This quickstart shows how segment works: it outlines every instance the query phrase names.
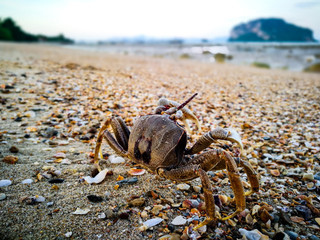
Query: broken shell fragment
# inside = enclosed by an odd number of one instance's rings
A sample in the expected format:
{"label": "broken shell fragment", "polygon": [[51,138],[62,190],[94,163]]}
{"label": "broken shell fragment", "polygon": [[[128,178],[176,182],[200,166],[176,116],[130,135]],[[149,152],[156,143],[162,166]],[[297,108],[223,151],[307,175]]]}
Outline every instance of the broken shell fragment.
{"label": "broken shell fragment", "polygon": [[11,155],[7,155],[9,156],[5,156],[3,159],[3,162],[10,164],[14,164],[18,161],[18,157],[13,156]]}
{"label": "broken shell fragment", "polygon": [[144,222],[143,225],[138,228],[140,231],[144,231],[147,230],[147,229],[157,225],[163,221],[163,219],[161,218],[152,218],[154,219],[150,219]]}
{"label": "broken shell fragment", "polygon": [[120,163],[124,163],[125,162],[124,158],[115,156],[116,155],[111,155],[110,157],[109,155],[108,161],[109,159],[110,163],[116,164]]}
{"label": "broken shell fragment", "polygon": [[147,171],[145,169],[141,169],[131,168],[128,172],[129,174],[133,176],[138,175],[142,175]]}
{"label": "broken shell fragment", "polygon": [[84,180],[89,184],[97,184],[102,182],[105,178],[107,174],[108,170],[109,169],[105,169],[101,171],[93,178],[89,176],[84,177]]}
{"label": "broken shell fragment", "polygon": [[176,225],[185,225],[187,221],[185,217],[184,219],[184,217],[180,215],[181,216],[178,216],[172,220],[174,221],[171,222],[171,224]]}
{"label": "broken shell fragment", "polygon": [[77,208],[75,212],[72,212],[72,214],[79,215],[83,215],[87,214],[90,210],[89,208],[81,209],[82,208]]}

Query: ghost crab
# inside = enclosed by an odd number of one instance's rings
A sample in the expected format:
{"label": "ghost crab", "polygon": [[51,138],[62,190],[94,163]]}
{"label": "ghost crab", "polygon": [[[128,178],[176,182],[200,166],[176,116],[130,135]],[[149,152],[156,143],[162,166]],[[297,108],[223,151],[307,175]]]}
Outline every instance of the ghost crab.
{"label": "ghost crab", "polygon": [[[99,161],[99,155],[102,141],[104,137],[112,149],[119,155],[129,159],[153,173],[165,178],[176,181],[188,181],[200,177],[204,194],[207,218],[195,227],[196,229],[208,224],[216,219],[215,212],[215,207],[212,188],[209,178],[206,172],[210,170],[217,170],[226,169],[228,174],[235,198],[236,207],[236,211],[228,216],[220,219],[223,221],[231,218],[246,208],[245,197],[259,190],[259,182],[256,173],[248,162],[244,161],[239,158],[234,158],[231,153],[221,149],[211,149],[203,153],[197,154],[208,147],[217,140],[225,140],[238,143],[242,151],[243,146],[239,135],[235,130],[227,129],[217,128],[206,133],[196,141],[194,145],[190,148],[186,148],[187,142],[187,134],[185,130],[176,120],[180,120],[184,123],[185,127],[189,130],[187,119],[194,121],[199,131],[200,125],[197,118],[190,110],[184,107],[198,94],[195,94],[182,104],[163,98],[159,100],[159,105],[156,109],[155,114],[143,116],[137,119],[130,131],[121,118],[117,117],[111,117],[106,120],[98,135],[95,151],[94,162],[96,167],[100,172]],[[237,166],[242,167],[246,173],[251,186],[251,190],[245,193]],[[113,136],[108,129],[110,125],[115,135]],[[187,158],[185,155],[191,155],[199,154],[194,157]]]}

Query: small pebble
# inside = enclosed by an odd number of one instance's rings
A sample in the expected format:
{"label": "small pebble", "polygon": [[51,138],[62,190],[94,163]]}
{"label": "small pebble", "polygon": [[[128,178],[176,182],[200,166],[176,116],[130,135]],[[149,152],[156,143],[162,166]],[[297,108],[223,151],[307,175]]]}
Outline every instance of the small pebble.
{"label": "small pebble", "polygon": [[46,199],[42,196],[36,196],[35,199],[36,202],[44,202]]}
{"label": "small pebble", "polygon": [[260,240],[261,238],[260,234],[252,230],[253,231],[249,231],[245,229],[241,228],[240,227],[239,232],[249,240]]}
{"label": "small pebble", "polygon": [[0,201],[4,200],[5,198],[6,200],[6,194],[2,193],[0,193]]}
{"label": "small pebble", "polygon": [[72,214],[79,215],[83,215],[87,214],[90,210],[89,208],[82,209],[78,208],[77,208],[75,212],[72,212]]}
{"label": "small pebble", "polygon": [[163,206],[161,205],[154,205],[153,209],[151,210],[152,214],[156,215],[160,214],[159,213],[163,208]]}
{"label": "small pebble", "polygon": [[59,183],[63,183],[64,181],[64,179],[56,178],[54,178],[47,181],[52,184]]}
{"label": "small pebble", "polygon": [[53,206],[54,202],[48,202],[47,205],[47,207],[49,207]]}
{"label": "small pebble", "polygon": [[26,179],[21,182],[23,184],[30,184],[34,181],[31,179]]}
{"label": "small pebble", "polygon": [[10,180],[0,180],[0,187],[6,187],[12,184],[12,181]]}
{"label": "small pebble", "polygon": [[301,217],[302,216],[305,220],[309,220],[312,216],[312,213],[310,209],[306,206],[302,205],[299,205],[295,206],[295,208]]}
{"label": "small pebble", "polygon": [[289,236],[290,240],[297,240],[299,235],[296,233],[292,231],[286,230],[285,233]]}
{"label": "small pebble", "polygon": [[93,195],[88,195],[87,197],[89,201],[96,203],[104,201],[103,200],[103,198],[99,196]]}
{"label": "small pebble", "polygon": [[9,150],[11,153],[18,153],[19,151],[19,149],[15,146],[11,146]]}
{"label": "small pebble", "polygon": [[3,159],[3,162],[10,164],[14,164],[18,161],[18,157],[13,156],[11,155],[7,155],[9,156],[5,156]]}
{"label": "small pebble", "polygon": [[182,184],[178,184],[177,186],[177,190],[189,190],[190,189],[190,185],[183,183]]}
{"label": "small pebble", "polygon": [[66,234],[65,232],[65,237],[70,238],[72,236],[72,232],[67,232]]}
{"label": "small pebble", "polygon": [[103,213],[98,214],[98,218],[101,219],[105,219],[106,218],[106,214],[102,212]]}

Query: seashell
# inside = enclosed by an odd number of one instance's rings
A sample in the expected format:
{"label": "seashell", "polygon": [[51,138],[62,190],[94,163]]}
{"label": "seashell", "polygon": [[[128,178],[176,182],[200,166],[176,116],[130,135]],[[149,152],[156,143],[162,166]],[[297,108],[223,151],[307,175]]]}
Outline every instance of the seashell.
{"label": "seashell", "polygon": [[270,172],[273,176],[280,176],[280,171],[277,169],[271,169]]}
{"label": "seashell", "polygon": [[35,201],[36,202],[44,202],[46,199],[42,196],[36,196],[34,197]]}
{"label": "seashell", "polygon": [[155,226],[162,222],[164,220],[161,218],[152,218],[154,219],[150,219],[142,223],[149,228]]}
{"label": "seashell", "polygon": [[31,179],[26,179],[21,182],[23,184],[30,184],[34,181]]}
{"label": "seashell", "polygon": [[84,180],[89,184],[97,184],[102,182],[105,178],[107,174],[108,170],[109,169],[105,169],[101,171],[93,178],[89,176],[84,177]]}
{"label": "seashell", "polygon": [[260,240],[261,238],[260,234],[256,232],[252,231],[249,231],[245,229],[241,228],[240,227],[239,232],[245,237],[247,238],[245,239],[252,240]]}
{"label": "seashell", "polygon": [[305,180],[310,180],[310,181],[314,180],[314,176],[313,173],[304,173],[302,179]]}
{"label": "seashell", "polygon": [[129,174],[134,176],[137,175],[142,175],[147,171],[145,169],[141,169],[131,168],[128,172]]}
{"label": "seashell", "polygon": [[12,184],[12,181],[10,180],[0,180],[0,187],[6,187]]}
{"label": "seashell", "polygon": [[260,205],[255,205],[252,209],[252,215],[254,215],[258,212],[261,207]]}
{"label": "seashell", "polygon": [[98,218],[101,219],[105,219],[106,218],[106,214],[104,213],[100,213],[99,215],[98,213]]}
{"label": "seashell", "polygon": [[174,221],[171,222],[171,224],[176,225],[185,225],[187,221],[185,217],[184,219],[184,217],[180,215],[181,216],[178,216],[172,220]]}
{"label": "seashell", "polygon": [[66,156],[66,154],[62,152],[58,152],[52,157],[59,158],[65,158]]}
{"label": "seashell", "polygon": [[125,159],[124,158],[115,156],[116,155],[111,155],[110,157],[109,155],[108,161],[109,159],[110,163],[116,164],[120,163],[124,163],[125,161]]}
{"label": "seashell", "polygon": [[178,184],[177,186],[177,190],[189,190],[190,189],[190,185],[183,183],[182,184]]}
{"label": "seashell", "polygon": [[153,209],[151,211],[154,215],[158,215],[159,213],[163,208],[163,206],[161,205],[154,205]]}
{"label": "seashell", "polygon": [[72,212],[72,214],[79,215],[83,215],[87,214],[90,210],[89,208],[82,209],[78,208],[77,208],[75,212]]}

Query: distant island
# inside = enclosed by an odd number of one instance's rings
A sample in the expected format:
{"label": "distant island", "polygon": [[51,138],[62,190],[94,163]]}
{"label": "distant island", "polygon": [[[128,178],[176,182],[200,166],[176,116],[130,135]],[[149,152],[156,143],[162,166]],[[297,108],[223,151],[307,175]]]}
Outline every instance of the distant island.
{"label": "distant island", "polygon": [[40,35],[35,35],[28,33],[27,33],[20,28],[11,18],[7,18],[3,20],[0,19],[0,40],[6,41],[25,42],[52,42],[56,43],[69,44],[74,42],[74,41],[70,39],[65,37],[61,34],[57,36],[53,36],[51,37],[39,34]]}
{"label": "distant island", "polygon": [[253,20],[247,23],[240,24],[236,26],[232,29],[230,38],[228,40],[231,42],[265,42],[269,41],[286,42],[315,42],[316,40],[314,39],[312,30],[294,25],[286,22],[282,19],[276,18],[267,18],[265,19],[259,19]]}

